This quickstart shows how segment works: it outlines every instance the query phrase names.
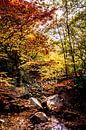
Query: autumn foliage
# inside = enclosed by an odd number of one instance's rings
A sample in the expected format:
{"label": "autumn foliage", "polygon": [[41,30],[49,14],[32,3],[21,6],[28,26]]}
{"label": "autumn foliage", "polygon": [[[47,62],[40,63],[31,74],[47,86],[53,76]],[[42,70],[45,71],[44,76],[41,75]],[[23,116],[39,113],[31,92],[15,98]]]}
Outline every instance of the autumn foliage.
{"label": "autumn foliage", "polygon": [[[36,31],[36,27],[37,27],[41,24],[42,24],[47,21],[46,20],[50,18],[54,10],[43,12],[38,8],[37,7],[33,2],[31,3],[15,0],[2,0],[0,4],[0,13],[1,17],[0,18],[0,29],[1,33],[0,37],[0,49],[1,53],[0,58],[1,64],[0,68],[2,73],[6,74],[6,76],[7,77],[13,78],[8,81],[5,77],[5,81],[3,76],[3,78],[1,78],[1,82],[5,82],[6,80],[6,83],[11,82],[17,86],[20,86],[21,83],[19,82],[22,82],[22,74],[20,66],[22,66],[26,64],[31,61],[33,61],[37,59],[37,57],[41,57],[39,56],[48,54],[49,48],[49,46],[45,43],[47,43],[47,39],[44,35],[37,32]],[[9,86],[9,85],[10,84],[6,85]]]}
{"label": "autumn foliage", "polygon": [[[59,6],[60,7],[64,9],[65,7],[64,17],[62,16],[61,20],[56,19],[55,12],[58,8],[59,4],[53,6],[52,5],[50,9],[44,7],[43,9],[34,2],[28,2],[20,0],[1,0],[0,3],[0,33],[1,31],[0,38],[0,49],[1,53],[0,55],[1,67],[0,66],[1,72],[5,72],[7,76],[12,78],[14,83],[17,87],[18,86],[22,80],[22,75],[24,78],[26,74],[28,78],[28,76],[27,72],[30,73],[36,70],[37,68],[37,73],[39,70],[39,75],[41,75],[43,80],[44,79],[55,79],[60,78],[60,76],[66,77],[75,75],[79,75],[84,71],[85,73],[85,51],[84,47],[85,45],[80,43],[84,43],[85,39],[85,34],[83,33],[83,29],[82,25],[84,25],[84,24],[83,20],[79,22],[79,17],[82,18],[81,15],[82,13],[84,17],[84,10],[73,19],[67,20],[68,15],[67,10],[68,12],[65,1],[62,6]],[[44,24],[48,22],[46,21],[50,22],[51,21],[50,25],[45,26],[45,32],[47,32],[53,28],[54,26],[56,29],[56,31],[52,32],[58,36],[58,41],[53,41],[51,37],[50,39],[47,37],[42,33],[42,35],[38,30],[40,25],[44,28]],[[76,31],[78,34],[77,24],[77,20],[81,28],[80,33],[82,33],[83,40],[78,36],[79,42],[75,39],[77,39]],[[40,63],[40,61],[43,61],[43,64]],[[81,48],[83,52],[83,54],[82,55]],[[23,71],[26,71],[25,75]],[[82,72],[82,68],[84,68],[83,70]],[[49,26],[52,25],[52,27]],[[30,71],[31,68],[31,72],[28,71]],[[51,33],[50,36],[52,35]],[[34,63],[35,65],[32,64]],[[18,84],[16,83],[19,82]]]}

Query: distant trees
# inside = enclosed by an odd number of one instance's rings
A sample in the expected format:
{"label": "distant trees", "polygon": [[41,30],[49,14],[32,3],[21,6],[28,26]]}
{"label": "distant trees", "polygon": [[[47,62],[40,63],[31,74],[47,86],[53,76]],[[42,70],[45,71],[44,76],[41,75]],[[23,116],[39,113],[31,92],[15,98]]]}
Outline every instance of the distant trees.
{"label": "distant trees", "polygon": [[[86,65],[85,67],[86,56],[85,35],[85,17],[86,19],[85,13],[86,15],[85,10],[85,3],[86,5],[85,1],[81,1],[71,0],[73,1],[68,0],[64,0],[63,2],[62,0],[62,7],[64,11],[64,13],[63,13],[61,22],[59,22],[59,24],[57,19],[57,26],[58,32],[56,33],[60,35],[59,36],[60,42],[57,42],[57,46],[58,44],[58,43],[62,45],[61,49],[64,55],[65,72],[66,76],[70,75],[70,73],[74,73],[72,74],[76,76],[76,77],[81,74],[86,73]],[[58,19],[58,17],[56,18]]]}
{"label": "distant trees", "polygon": [[[85,24],[85,20],[83,19],[85,16],[85,1],[69,1],[65,0],[64,6],[65,8],[66,25],[68,39],[69,45],[69,49],[70,47],[69,53],[72,59],[73,67],[75,75],[76,76],[77,76],[77,72],[82,71],[82,74],[84,69],[85,69],[85,65],[83,68],[81,64],[83,64],[83,61],[79,58],[81,57],[77,57],[77,54],[80,49],[82,54],[82,51],[83,53],[83,55],[86,56],[85,47],[85,46],[83,47],[83,44],[85,44],[84,37],[85,39],[85,26],[82,26]],[[81,36],[82,38],[83,36],[83,39],[80,47]],[[82,48],[85,50],[83,52]],[[80,48],[77,47],[79,46]],[[79,16],[79,20],[78,18]]]}

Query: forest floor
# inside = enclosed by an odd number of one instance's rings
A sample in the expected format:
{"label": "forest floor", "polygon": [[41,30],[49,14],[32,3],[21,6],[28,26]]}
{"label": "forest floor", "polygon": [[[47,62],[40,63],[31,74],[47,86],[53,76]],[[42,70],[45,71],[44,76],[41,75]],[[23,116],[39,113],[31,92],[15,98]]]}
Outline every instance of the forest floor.
{"label": "forest floor", "polygon": [[[41,90],[40,90],[36,88],[35,89],[33,88],[32,90],[28,89],[32,95],[34,97],[40,100],[40,103],[46,97],[58,94],[64,98],[66,103],[64,107],[65,109],[59,112],[48,111],[46,110],[44,111],[48,117],[54,115],[56,119],[63,123],[68,130],[86,130],[86,102],[85,98],[86,98],[83,94],[82,96],[77,89],[73,89],[74,83],[75,82],[71,79],[68,80],[64,80],[60,82],[55,83],[49,82],[43,82],[41,86]],[[28,94],[17,97],[12,97],[8,95],[5,94],[1,95],[0,104],[0,130],[37,130],[59,130],[59,128],[57,129],[50,129],[46,128],[40,124],[39,123],[40,127],[37,127],[39,126],[33,124],[30,120],[31,115],[38,111],[43,111],[36,108],[34,108],[30,106],[29,107],[27,106],[29,97],[29,92]],[[66,129],[62,129],[60,130],[64,130]],[[46,125],[46,124],[47,123],[43,124]]]}

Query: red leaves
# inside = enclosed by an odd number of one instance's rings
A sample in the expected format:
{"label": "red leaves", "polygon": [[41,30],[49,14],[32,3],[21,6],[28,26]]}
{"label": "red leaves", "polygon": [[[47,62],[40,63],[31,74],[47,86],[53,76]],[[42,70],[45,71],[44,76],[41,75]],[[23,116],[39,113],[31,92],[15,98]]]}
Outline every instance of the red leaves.
{"label": "red leaves", "polygon": [[0,0],[0,6],[4,6],[8,4],[8,0]]}
{"label": "red leaves", "polygon": [[49,11],[47,10],[43,12],[39,7],[34,4],[36,3],[31,2],[33,3],[23,2],[21,1],[23,0],[1,0],[0,3],[1,6],[5,6],[6,7],[6,13],[5,10],[3,10],[3,13],[2,13],[2,9],[1,12],[0,10],[1,14],[5,14],[6,14],[7,11],[7,14],[14,16],[17,16],[17,18],[22,19],[26,19],[26,21],[31,22],[29,21],[34,21],[39,20],[37,21],[42,21],[43,25],[46,21],[46,20],[51,19],[53,18],[53,14],[56,9],[54,8]]}

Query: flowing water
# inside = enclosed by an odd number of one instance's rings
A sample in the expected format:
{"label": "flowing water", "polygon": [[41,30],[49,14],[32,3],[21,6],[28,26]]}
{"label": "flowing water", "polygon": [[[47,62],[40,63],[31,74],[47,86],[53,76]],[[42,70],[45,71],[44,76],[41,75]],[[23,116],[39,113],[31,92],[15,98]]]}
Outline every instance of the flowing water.
{"label": "flowing water", "polygon": [[35,125],[35,129],[33,130],[68,130],[63,123],[59,122],[58,119],[55,118],[55,116],[51,116],[50,118],[49,116],[48,122],[44,123],[37,124]]}

